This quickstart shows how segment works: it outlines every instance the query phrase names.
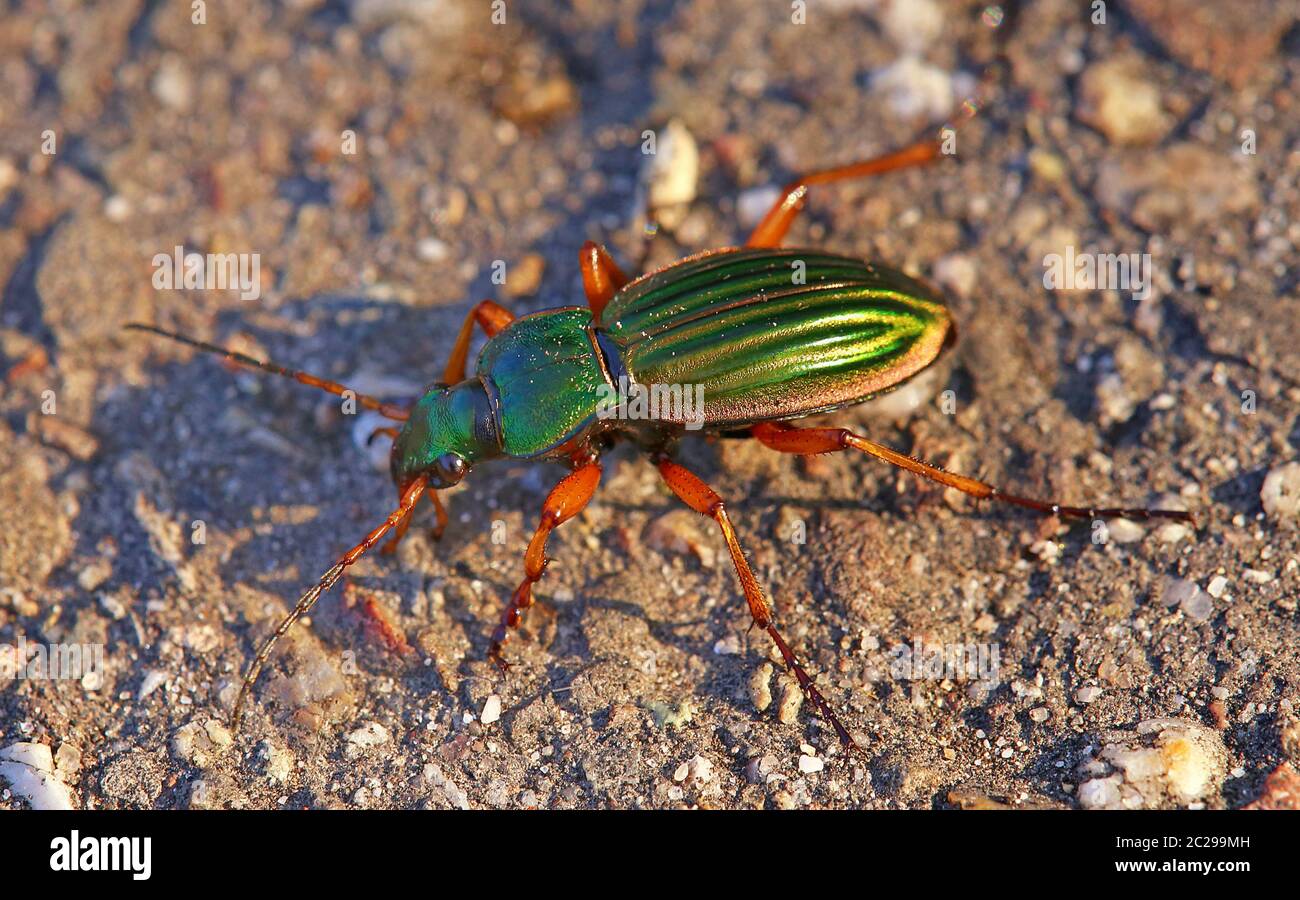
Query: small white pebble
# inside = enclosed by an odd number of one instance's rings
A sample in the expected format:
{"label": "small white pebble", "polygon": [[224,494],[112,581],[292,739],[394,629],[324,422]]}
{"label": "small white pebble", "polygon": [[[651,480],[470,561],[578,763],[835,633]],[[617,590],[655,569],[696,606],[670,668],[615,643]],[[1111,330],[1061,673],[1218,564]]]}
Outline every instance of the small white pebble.
{"label": "small white pebble", "polygon": [[1275,519],[1293,518],[1300,514],[1300,462],[1290,462],[1271,469],[1265,478],[1260,493],[1261,501],[1266,514]]}
{"label": "small white pebble", "polygon": [[1160,595],[1160,603],[1163,607],[1170,608],[1184,604],[1199,591],[1199,587],[1193,582],[1186,579],[1168,577],[1163,580]]}
{"label": "small white pebble", "polygon": [[1102,688],[1095,686],[1085,686],[1076,691],[1074,697],[1077,703],[1084,705],[1094,702],[1102,693]]}
{"label": "small white pebble", "polygon": [[713,763],[706,757],[698,754],[688,762],[688,771],[689,775],[693,781],[701,783],[709,781],[712,777],[713,773]]}
{"label": "small white pebble", "polygon": [[122,223],[130,217],[132,210],[130,202],[120,195],[114,194],[107,199],[104,205],[104,214],[106,218],[115,223]]}
{"label": "small white pebble", "polygon": [[419,258],[427,262],[440,262],[446,260],[450,255],[451,251],[448,243],[436,238],[426,238],[417,242],[416,253]]}
{"label": "small white pebble", "polygon": [[1111,519],[1107,524],[1108,537],[1117,544],[1126,544],[1135,543],[1141,540],[1145,534],[1145,529],[1137,523],[1125,518]]}
{"label": "small white pebble", "polygon": [[740,653],[740,643],[738,638],[733,632],[715,643],[713,650],[714,654],[719,655],[736,655]]}
{"label": "small white pebble", "polygon": [[885,95],[893,113],[900,118],[928,118],[937,119],[948,113],[953,105],[953,85],[950,73],[910,55],[903,55],[895,62],[874,72],[871,81],[871,90]]}
{"label": "small white pebble", "polygon": [[945,14],[933,0],[910,0],[906,3],[889,3],[877,14],[886,33],[897,47],[905,51],[920,53],[942,34],[945,25]]}
{"label": "small white pebble", "polygon": [[500,696],[494,693],[488,696],[486,700],[480,716],[480,721],[485,725],[493,723],[500,719],[502,708],[502,702]]}
{"label": "small white pebble", "polygon": [[699,168],[699,151],[694,137],[681,120],[673,119],[666,125],[658,136],[656,153],[648,157],[641,176],[646,187],[649,207],[655,211],[660,222],[669,228],[676,228],[684,220],[687,208],[696,196]]}
{"label": "small white pebble", "polygon": [[820,758],[804,754],[800,756],[798,767],[801,773],[810,774],[821,771],[824,767],[824,763]]}
{"label": "small white pebble", "polygon": [[1095,809],[1111,807],[1119,803],[1120,799],[1119,786],[1121,780],[1120,776],[1113,776],[1106,778],[1096,778],[1085,782],[1078,787],[1078,798],[1080,805],[1086,809]]}
{"label": "small white pebble", "polygon": [[1161,543],[1170,544],[1176,543],[1190,536],[1191,532],[1190,528],[1182,523],[1176,522],[1170,522],[1161,526],[1156,533],[1157,538]]}
{"label": "small white pebble", "polygon": [[350,759],[354,759],[373,748],[389,741],[390,733],[385,727],[377,723],[370,722],[362,725],[347,736],[347,746],[345,750],[345,756]]}
{"label": "small white pebble", "polygon": [[1198,588],[1194,593],[1183,601],[1181,607],[1184,613],[1190,618],[1197,621],[1206,621],[1213,615],[1213,604],[1210,595]]}
{"label": "small white pebble", "polygon": [[137,692],[137,700],[143,700],[165,683],[167,676],[166,671],[155,669],[147,672]]}

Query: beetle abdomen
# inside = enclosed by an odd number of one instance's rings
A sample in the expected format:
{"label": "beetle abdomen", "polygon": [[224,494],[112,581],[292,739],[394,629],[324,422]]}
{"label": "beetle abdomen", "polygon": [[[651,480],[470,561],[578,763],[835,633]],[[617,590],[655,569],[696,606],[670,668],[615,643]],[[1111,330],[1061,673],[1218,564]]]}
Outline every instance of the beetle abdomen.
{"label": "beetle abdomen", "polygon": [[698,255],[632,282],[610,300],[601,317],[601,329],[618,345],[626,371],[640,384],[702,385],[705,425],[724,427],[801,416],[864,400],[897,385],[933,362],[953,326],[941,298],[921,283],[891,269],[811,250],[731,249]]}

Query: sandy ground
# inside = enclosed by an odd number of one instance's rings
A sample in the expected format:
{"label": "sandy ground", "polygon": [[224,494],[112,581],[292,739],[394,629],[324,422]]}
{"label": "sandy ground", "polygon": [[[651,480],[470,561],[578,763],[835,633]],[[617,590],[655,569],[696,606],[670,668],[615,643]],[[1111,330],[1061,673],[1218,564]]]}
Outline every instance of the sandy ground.
{"label": "sandy ground", "polygon": [[[198,25],[188,2],[27,3],[0,19],[0,373],[0,647],[101,646],[103,671],[46,681],[0,673],[0,807],[667,807],[1232,806],[1276,802],[1300,751],[1300,682],[1295,447],[1300,396],[1296,248],[1300,232],[1300,59],[1295,4],[1262,2],[1218,25],[1206,5],[1162,0],[1110,4],[1105,23],[1090,22],[1086,4],[1049,0],[982,16],[980,5],[807,0],[803,25],[789,3],[508,0],[505,24],[492,24],[489,3],[412,0],[215,4]],[[849,757],[785,679],[749,620],[718,535],[676,503],[630,447],[613,453],[597,502],[553,538],[553,563],[503,681],[486,661],[488,633],[519,576],[522,552],[557,466],[486,466],[450,495],[452,526],[436,545],[422,519],[394,558],[368,557],[279,648],[238,736],[223,725],[247,659],[302,588],[391,509],[394,489],[362,439],[374,420],[343,415],[335,399],[280,380],[260,378],[120,327],[129,320],[153,321],[400,399],[438,375],[468,302],[490,295],[520,312],[581,301],[577,248],[593,237],[634,261],[642,133],[678,118],[700,147],[699,194],[652,262],[742,240],[769,188],[799,171],[886,151],[934,128],[988,71],[991,102],[959,131],[955,162],[819,191],[792,241],[871,258],[935,280],[949,295],[963,341],[916,409],[858,407],[832,419],[951,468],[1062,502],[1184,503],[1198,527],[1061,522],[973,504],[866,458],[782,458],[744,442],[692,443],[683,455],[725,496],[784,628],[865,750]],[[155,288],[154,254],[186,251],[259,253],[261,293]],[[1044,257],[1065,252],[1151,254],[1151,290],[1045,290]],[[899,672],[899,646],[995,651],[997,666],[984,672]]]}

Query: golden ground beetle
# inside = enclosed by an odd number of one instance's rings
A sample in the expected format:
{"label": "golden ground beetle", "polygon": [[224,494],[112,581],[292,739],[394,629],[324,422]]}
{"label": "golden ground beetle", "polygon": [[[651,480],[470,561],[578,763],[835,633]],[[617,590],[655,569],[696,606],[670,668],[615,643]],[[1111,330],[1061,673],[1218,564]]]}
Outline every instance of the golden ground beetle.
{"label": "golden ground beetle", "polygon": [[[934,161],[942,155],[939,141],[921,141],[893,154],[809,174],[788,185],[742,247],[706,251],[630,281],[603,247],[588,241],[580,253],[587,305],[546,310],[518,318],[489,299],[476,304],[459,332],[442,378],[408,409],[357,394],[358,403],[404,424],[380,430],[392,439],[391,472],[401,500],[387,518],[331,566],[263,643],[247,671],[231,716],[237,728],[246,697],[276,643],[356,561],[390,532],[389,552],[407,531],[416,502],[426,495],[436,508],[439,536],[448,518],[436,491],[458,484],[477,464],[497,459],[562,461],[573,468],[549,493],[525,556],[523,578],[506,605],[491,639],[489,655],[503,669],[502,645],[534,601],[532,590],[545,571],[548,535],[587,506],[601,479],[601,456],[617,439],[630,438],[649,454],[669,488],[691,508],[718,523],[756,626],[770,636],[807,697],[850,749],[856,744],[774,623],[773,607],[746,560],[723,498],[672,457],[676,442],[697,424],[707,433],[749,436],[777,452],[812,455],[854,449],[970,495],[1064,517],[1192,519],[1183,511],[1069,506],[1022,497],[902,454],[846,429],[792,426],[789,421],[861,402],[898,386],[932,364],[955,341],[956,330],[942,297],[926,285],[890,268],[818,251],[782,249],[783,238],[805,203],[809,186],[882,173]],[[601,405],[611,389],[630,386],[704,386],[701,420],[688,423],[672,403],[651,420],[608,417]],[[347,387],[147,325],[130,325],[218,354],[238,364],[274,373],[340,395]],[[476,324],[489,338],[467,378],[468,352]]]}

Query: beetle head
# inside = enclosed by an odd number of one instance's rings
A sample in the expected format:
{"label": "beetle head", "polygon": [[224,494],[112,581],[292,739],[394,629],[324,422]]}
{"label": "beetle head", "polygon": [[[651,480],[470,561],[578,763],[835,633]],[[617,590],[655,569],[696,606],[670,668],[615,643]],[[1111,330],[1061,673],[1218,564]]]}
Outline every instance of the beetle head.
{"label": "beetle head", "polygon": [[473,378],[455,385],[433,384],[412,408],[409,416],[393,445],[389,468],[399,489],[421,474],[428,475],[428,486],[433,489],[443,489],[459,483],[476,462],[500,456],[499,429],[486,392],[478,379]]}

